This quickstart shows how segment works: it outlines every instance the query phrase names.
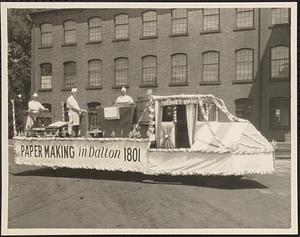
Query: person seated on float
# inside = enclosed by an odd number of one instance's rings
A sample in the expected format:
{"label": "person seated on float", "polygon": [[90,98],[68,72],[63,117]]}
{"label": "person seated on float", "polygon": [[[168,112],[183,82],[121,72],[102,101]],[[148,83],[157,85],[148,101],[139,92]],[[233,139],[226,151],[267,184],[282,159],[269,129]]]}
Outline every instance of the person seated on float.
{"label": "person seated on float", "polygon": [[134,103],[133,99],[130,96],[126,95],[126,91],[127,91],[125,87],[122,87],[121,91],[121,95],[117,98],[114,104],[117,105],[133,105]]}
{"label": "person seated on float", "polygon": [[28,106],[28,115],[26,125],[26,129],[31,129],[34,125],[35,127],[39,127],[41,126],[39,117],[41,112],[44,111],[48,111],[48,109],[43,106],[37,99],[38,98],[38,94],[36,93],[34,93],[32,97],[33,97],[31,101],[29,101]]}
{"label": "person seated on float", "polygon": [[78,137],[79,132],[80,116],[83,112],[85,112],[87,111],[80,108],[76,99],[77,97],[77,88],[72,88],[71,90],[71,94],[68,98],[67,100],[68,116],[69,120],[68,127],[68,132],[71,137],[73,131],[75,135],[75,137]]}

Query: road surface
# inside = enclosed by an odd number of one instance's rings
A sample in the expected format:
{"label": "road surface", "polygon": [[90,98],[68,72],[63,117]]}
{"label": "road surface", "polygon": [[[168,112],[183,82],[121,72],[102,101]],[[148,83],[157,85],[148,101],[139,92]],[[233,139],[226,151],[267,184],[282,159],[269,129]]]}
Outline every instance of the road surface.
{"label": "road surface", "polygon": [[216,188],[204,186],[199,178],[191,177],[147,176],[136,173],[108,172],[91,170],[57,169],[35,167],[14,164],[13,146],[9,146],[9,211],[8,228],[290,228],[290,160],[276,160],[276,174],[262,175],[249,175],[234,183]]}

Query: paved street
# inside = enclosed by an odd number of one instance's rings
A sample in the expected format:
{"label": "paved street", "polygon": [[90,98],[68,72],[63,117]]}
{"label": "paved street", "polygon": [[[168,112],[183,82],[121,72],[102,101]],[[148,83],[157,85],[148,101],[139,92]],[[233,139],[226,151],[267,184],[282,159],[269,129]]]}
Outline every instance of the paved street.
{"label": "paved street", "polygon": [[290,160],[276,160],[277,169],[275,174],[262,176],[258,175],[247,176],[234,183],[216,188],[204,186],[198,178],[192,177],[147,176],[135,173],[109,172],[91,170],[53,169],[18,165],[14,164],[13,146],[10,146],[9,153],[10,164],[9,183],[9,228],[249,228],[288,228],[290,224]]}

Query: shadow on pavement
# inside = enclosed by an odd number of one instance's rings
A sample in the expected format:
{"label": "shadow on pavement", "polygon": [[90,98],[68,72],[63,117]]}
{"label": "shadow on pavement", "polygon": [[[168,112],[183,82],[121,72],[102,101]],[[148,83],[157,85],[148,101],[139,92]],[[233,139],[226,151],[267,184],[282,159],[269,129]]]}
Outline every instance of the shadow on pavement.
{"label": "shadow on pavement", "polygon": [[158,176],[152,175],[146,175],[139,173],[132,172],[110,171],[105,171],[81,169],[59,168],[55,169],[49,168],[41,168],[39,169],[29,170],[17,173],[11,173],[12,175],[19,176],[32,176],[55,177],[72,178],[83,179],[106,180],[128,181],[133,182],[137,182],[149,184],[156,184],[179,185],[183,185],[205,187],[212,187],[220,189],[264,189],[268,187],[258,182],[244,177],[242,178],[227,179],[225,183],[215,182],[214,177],[192,176],[181,176],[159,175]]}

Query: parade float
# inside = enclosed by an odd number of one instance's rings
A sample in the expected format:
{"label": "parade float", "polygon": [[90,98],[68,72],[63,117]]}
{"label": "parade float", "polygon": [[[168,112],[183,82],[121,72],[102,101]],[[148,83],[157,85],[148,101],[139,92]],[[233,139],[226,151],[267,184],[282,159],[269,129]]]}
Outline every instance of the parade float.
{"label": "parade float", "polygon": [[[265,174],[274,172],[274,148],[249,121],[236,117],[228,111],[222,99],[217,98],[212,95],[183,95],[157,96],[148,91],[148,99],[143,112],[136,117],[136,106],[128,106],[100,108],[93,112],[99,121],[99,128],[89,128],[85,136],[75,138],[62,136],[60,128],[66,126],[67,122],[57,122],[45,127],[45,133],[37,136],[21,137],[14,137],[15,159],[17,164],[51,167],[55,168],[62,167],[91,169],[115,171],[127,171],[138,172],[148,175],[198,175],[204,177],[240,177],[246,174]],[[228,121],[209,121],[210,105],[214,105],[226,117]],[[170,113],[168,119],[164,119],[166,107]]]}

